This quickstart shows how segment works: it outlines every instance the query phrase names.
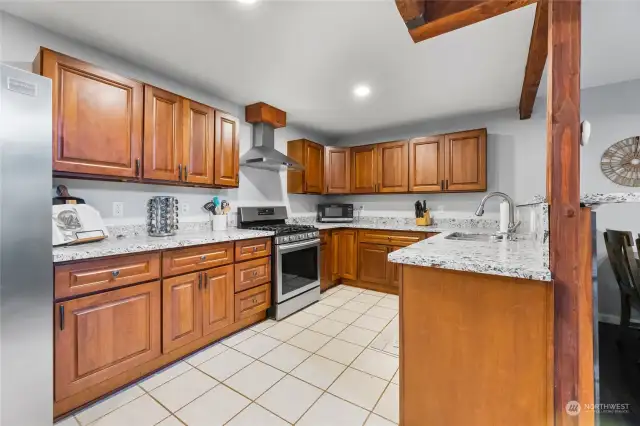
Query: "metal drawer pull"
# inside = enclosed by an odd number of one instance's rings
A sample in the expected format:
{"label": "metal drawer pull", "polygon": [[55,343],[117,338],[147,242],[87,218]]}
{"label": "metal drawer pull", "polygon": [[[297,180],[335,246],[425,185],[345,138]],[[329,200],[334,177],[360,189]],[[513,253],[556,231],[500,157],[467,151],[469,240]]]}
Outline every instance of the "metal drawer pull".
{"label": "metal drawer pull", "polygon": [[201,261],[205,261],[206,259],[206,255],[202,255],[200,258]]}
{"label": "metal drawer pull", "polygon": [[258,247],[253,247],[253,252],[257,252],[258,251]]}
{"label": "metal drawer pull", "polygon": [[119,276],[120,272],[119,270],[113,270],[112,272],[112,276],[115,278]]}
{"label": "metal drawer pull", "polygon": [[257,303],[257,301],[256,297],[254,297],[253,296],[252,301],[253,304]]}
{"label": "metal drawer pull", "polygon": [[257,276],[258,272],[257,270],[254,270],[252,275],[255,276]]}

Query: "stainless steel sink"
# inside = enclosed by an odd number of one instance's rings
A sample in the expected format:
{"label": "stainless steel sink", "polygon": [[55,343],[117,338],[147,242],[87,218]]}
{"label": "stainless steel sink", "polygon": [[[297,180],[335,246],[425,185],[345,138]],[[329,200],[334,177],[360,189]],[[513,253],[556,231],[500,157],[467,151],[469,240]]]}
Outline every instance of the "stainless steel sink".
{"label": "stainless steel sink", "polygon": [[[460,232],[454,232],[449,235],[445,237],[445,239],[463,241],[470,241],[493,242],[502,241],[506,238],[506,235],[498,234],[469,233]],[[510,241],[519,241],[525,238],[521,235],[512,235],[508,237]]]}
{"label": "stainless steel sink", "polygon": [[500,235],[496,235],[476,233],[454,232],[444,238],[451,240],[474,241],[485,241],[483,242],[496,241],[503,237]]}

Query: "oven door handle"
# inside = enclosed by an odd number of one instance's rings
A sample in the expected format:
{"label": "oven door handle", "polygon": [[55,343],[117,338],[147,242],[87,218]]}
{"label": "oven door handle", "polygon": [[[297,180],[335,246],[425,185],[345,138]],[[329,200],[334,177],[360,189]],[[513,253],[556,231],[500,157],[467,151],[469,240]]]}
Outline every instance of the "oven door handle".
{"label": "oven door handle", "polygon": [[320,239],[314,239],[297,243],[293,243],[283,244],[276,246],[277,253],[285,253],[308,247],[319,246],[320,242]]}

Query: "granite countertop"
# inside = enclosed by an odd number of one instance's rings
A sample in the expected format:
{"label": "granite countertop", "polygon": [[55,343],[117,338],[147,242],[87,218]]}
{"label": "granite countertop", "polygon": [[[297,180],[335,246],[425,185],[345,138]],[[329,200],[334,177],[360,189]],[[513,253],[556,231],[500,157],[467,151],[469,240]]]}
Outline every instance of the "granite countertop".
{"label": "granite countertop", "polygon": [[[640,202],[640,192],[621,193],[585,193],[581,195],[580,200],[581,203],[588,206],[597,206],[603,204],[630,203],[636,203]],[[527,202],[519,205],[520,206],[533,205],[547,202],[546,196],[537,195]]]}
{"label": "granite countertop", "polygon": [[[356,222],[352,223],[315,223],[314,226],[321,230],[326,230],[330,229],[343,228],[366,229],[379,230],[408,231],[421,232],[434,232],[451,231],[452,227],[432,226],[418,226],[414,224],[396,224],[398,223],[391,224],[369,223],[359,223]],[[488,230],[484,229],[485,233]]]}
{"label": "granite countertop", "polygon": [[152,237],[144,235],[122,238],[111,237],[102,241],[75,246],[59,247],[53,247],[53,262],[55,263],[125,254],[139,253],[158,250],[224,242],[231,241],[273,236],[274,232],[266,231],[257,231],[230,227],[225,231],[200,230],[181,232],[169,237]]}
{"label": "granite countertop", "polygon": [[[545,281],[551,281],[550,269],[545,265],[544,249],[532,239],[524,239],[516,241],[507,241],[489,242],[449,240],[444,238],[451,233],[451,229],[438,235],[424,240],[402,249],[390,253],[388,257],[389,261],[402,264],[448,269]],[[464,232],[471,232],[465,228]],[[489,233],[485,228],[484,232]]]}

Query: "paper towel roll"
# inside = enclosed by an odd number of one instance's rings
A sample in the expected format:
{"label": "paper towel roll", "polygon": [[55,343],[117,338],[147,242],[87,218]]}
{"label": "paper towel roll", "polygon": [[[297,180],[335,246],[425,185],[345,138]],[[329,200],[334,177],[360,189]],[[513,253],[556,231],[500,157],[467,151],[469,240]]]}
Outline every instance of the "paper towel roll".
{"label": "paper towel roll", "polygon": [[509,218],[509,203],[506,201],[502,201],[500,204],[500,232],[507,232],[508,230]]}

